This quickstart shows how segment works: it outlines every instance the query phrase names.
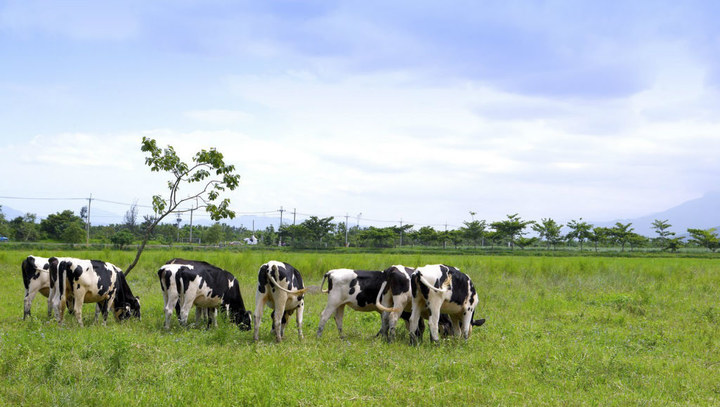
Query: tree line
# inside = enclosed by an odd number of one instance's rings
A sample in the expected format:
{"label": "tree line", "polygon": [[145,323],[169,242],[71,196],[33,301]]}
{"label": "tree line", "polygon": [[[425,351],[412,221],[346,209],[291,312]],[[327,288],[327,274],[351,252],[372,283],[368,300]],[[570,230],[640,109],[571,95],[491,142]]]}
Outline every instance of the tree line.
{"label": "tree line", "polygon": [[[651,224],[656,236],[648,237],[635,233],[631,223],[617,222],[613,227],[596,227],[581,219],[573,220],[563,225],[550,218],[543,218],[540,222],[524,220],[517,214],[507,215],[506,219],[492,223],[474,219],[475,212],[471,212],[472,220],[465,221],[460,229],[439,231],[430,226],[423,226],[417,229],[411,224],[381,228],[372,226],[362,228],[352,225],[348,230],[344,222],[335,223],[333,217],[321,218],[312,216],[298,224],[284,224],[278,229],[272,226],[254,232],[242,226],[232,226],[218,222],[210,226],[169,224],[158,224],[151,233],[150,240],[161,244],[170,245],[180,242],[212,245],[221,243],[238,242],[255,235],[260,244],[269,246],[284,245],[300,248],[323,248],[348,246],[385,248],[402,246],[483,247],[507,247],[511,248],[542,247],[554,249],[561,245],[577,246],[582,250],[589,246],[596,251],[603,246],[619,246],[621,250],[650,247],[671,251],[687,246],[702,247],[714,252],[720,247],[720,240],[715,229],[687,229],[688,237],[679,237],[669,229],[673,226],[666,220],[656,220]],[[0,205],[0,235],[22,242],[53,241],[68,243],[83,243],[86,239],[86,207],[82,208],[78,217],[70,209],[53,214],[38,222],[36,214],[27,214],[7,221]],[[90,227],[92,242],[109,243],[121,248],[139,240],[155,219],[152,215],[138,219],[136,205],[125,214],[123,223]],[[530,230],[536,232],[534,237],[525,237]],[[569,230],[562,234],[564,226]]]}
{"label": "tree line", "polygon": [[[470,212],[471,220],[464,221],[462,228],[450,230],[437,230],[429,225],[416,228],[411,224],[386,227],[364,227],[352,226],[348,229],[344,222],[335,222],[333,217],[323,218],[312,216],[297,224],[284,224],[277,228],[269,226],[263,230],[252,231],[244,227],[217,222],[209,226],[162,223],[155,225],[148,240],[165,245],[184,243],[212,245],[242,242],[254,235],[260,245],[271,246],[283,245],[299,248],[327,248],[348,246],[359,247],[386,248],[405,246],[438,247],[503,247],[514,248],[543,247],[552,251],[563,245],[598,251],[600,247],[619,247],[621,251],[652,247],[674,252],[683,247],[702,247],[714,252],[720,247],[720,240],[715,229],[687,229],[687,237],[679,237],[669,229],[673,226],[666,220],[656,220],[651,224],[656,236],[648,237],[635,233],[631,223],[617,222],[613,227],[598,227],[581,220],[572,220],[564,225],[550,218],[544,218],[539,221],[524,220],[517,214],[506,215],[505,219],[493,223],[475,219],[476,212]],[[87,210],[82,207],[78,216],[71,210],[64,210],[48,216],[38,222],[36,214],[28,214],[7,220],[0,205],[0,234],[14,241],[27,242],[49,241],[79,244],[86,241]],[[109,244],[121,248],[140,241],[148,229],[157,219],[152,216],[138,217],[137,206],[133,205],[126,213],[122,223],[100,226],[90,226],[91,242]],[[531,231],[535,232],[533,237],[525,236]]]}

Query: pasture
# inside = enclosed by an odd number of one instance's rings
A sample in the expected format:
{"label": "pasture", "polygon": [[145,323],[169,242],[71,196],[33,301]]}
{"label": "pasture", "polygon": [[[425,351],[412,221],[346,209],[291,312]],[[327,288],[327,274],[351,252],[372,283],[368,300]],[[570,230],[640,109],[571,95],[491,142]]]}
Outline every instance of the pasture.
{"label": "pasture", "polygon": [[[142,319],[118,323],[110,318],[106,327],[93,323],[93,304],[84,305],[84,329],[69,317],[62,328],[46,317],[46,298],[38,296],[32,305],[33,318],[22,321],[23,288],[19,264],[27,254],[105,259],[124,269],[135,252],[106,250],[64,252],[3,250],[0,259],[0,405],[456,405],[720,405],[720,261],[711,259],[671,258],[528,257],[425,254],[356,254],[247,251],[240,252],[151,250],[144,253],[140,263],[127,279],[135,294],[141,297]],[[472,278],[481,300],[475,317],[488,319],[485,325],[474,329],[469,341],[451,338],[432,345],[426,331],[422,345],[410,347],[404,322],[399,323],[397,341],[389,345],[375,336],[380,324],[379,314],[345,310],[345,339],[340,341],[332,319],[320,340],[314,336],[326,298],[325,294],[306,294],[304,326],[305,341],[299,341],[293,317],[289,322],[284,343],[275,344],[270,332],[270,309],[264,311],[259,344],[252,341],[252,332],[242,332],[221,318],[218,329],[180,328],[175,318],[169,331],[163,330],[162,295],[155,270],[172,256],[204,260],[230,271],[239,279],[246,306],[253,310],[257,267],[270,259],[288,261],[301,271],[306,285],[318,285],[327,270],[340,267],[382,269],[392,264],[415,266],[438,262],[457,266]]]}

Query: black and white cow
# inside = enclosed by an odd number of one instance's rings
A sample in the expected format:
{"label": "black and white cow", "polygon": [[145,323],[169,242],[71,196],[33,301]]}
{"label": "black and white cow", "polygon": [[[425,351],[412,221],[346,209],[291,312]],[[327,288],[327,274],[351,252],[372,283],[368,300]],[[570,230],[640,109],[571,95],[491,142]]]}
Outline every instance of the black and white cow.
{"label": "black and white cow", "polygon": [[417,268],[411,277],[411,284],[413,303],[409,326],[411,343],[416,343],[419,339],[414,332],[418,325],[420,318],[428,318],[431,340],[436,342],[439,340],[438,323],[441,313],[448,314],[452,325],[453,334],[457,336],[461,333],[467,341],[473,326],[477,324],[481,325],[485,320],[480,320],[475,324],[473,322],[474,311],[478,303],[478,296],[473,284],[469,277],[456,268],[439,264]]}
{"label": "black and white cow", "polygon": [[74,307],[74,313],[78,324],[82,326],[82,307],[85,302],[97,303],[95,317],[96,321],[99,313],[103,313],[103,325],[107,320],[108,307],[112,306],[114,316],[118,321],[133,317],[140,318],[140,306],[139,299],[133,295],[121,270],[116,265],[98,260],[86,260],[67,258],[49,258],[51,279],[54,280],[55,288],[53,298],[53,305],[58,322],[62,323],[66,303]]}
{"label": "black and white cow", "polygon": [[287,322],[293,312],[297,312],[297,322],[299,337],[303,339],[302,325],[304,305],[304,294],[307,290],[304,286],[300,272],[290,264],[272,260],[261,266],[258,273],[258,285],[255,298],[254,329],[254,340],[259,341],[259,329],[265,303],[274,310],[271,315],[273,322],[272,330],[278,342],[282,340]]}
{"label": "black and white cow", "polygon": [[[412,302],[412,296],[410,290],[410,275],[414,269],[399,265],[394,265],[383,271],[343,269],[336,269],[328,271],[324,276],[320,286],[322,288],[328,279],[328,290],[321,291],[328,294],[328,302],[320,317],[320,321],[317,333],[318,339],[322,335],[325,325],[331,316],[334,316],[339,336],[342,337],[344,309],[346,305],[357,311],[366,312],[381,312],[381,328],[377,335],[382,335],[391,340],[388,334],[390,329],[390,320],[394,318],[392,326],[393,334],[397,319],[409,320]],[[425,328],[421,320],[417,329],[420,334]],[[401,276],[408,272],[406,277]],[[402,284],[405,278],[407,283]]]}
{"label": "black and white cow", "polygon": [[[389,342],[395,338],[395,329],[398,319],[402,318],[408,321],[412,308],[412,293],[410,288],[411,276],[415,269],[401,265],[394,265],[382,271],[383,277],[383,281],[378,293],[377,299],[378,307],[383,312],[381,332]],[[419,326],[420,332],[425,328],[423,326]]]}
{"label": "black and white cow", "polygon": [[328,302],[321,314],[317,334],[318,339],[322,335],[325,325],[331,316],[334,316],[339,336],[342,337],[344,309],[346,305],[357,311],[366,312],[372,312],[395,311],[395,309],[385,308],[380,304],[380,298],[381,290],[385,283],[385,276],[382,271],[358,270],[344,268],[329,270],[324,276],[320,286],[321,290],[327,278],[328,284],[328,289],[321,292],[328,293]]}
{"label": "black and white cow", "polygon": [[50,289],[50,275],[49,270],[50,266],[47,258],[31,255],[22,261],[21,267],[23,279],[23,283],[25,288],[24,305],[24,310],[23,319],[31,315],[31,310],[32,302],[37,294],[39,293],[48,298],[47,307],[48,317],[52,317],[52,293]]}
{"label": "black and white cow", "polygon": [[199,321],[201,315],[206,315],[208,319],[208,325],[213,324],[217,327],[217,308],[221,306],[228,311],[230,320],[242,330],[249,330],[251,326],[250,312],[246,310],[237,279],[229,272],[206,262],[175,258],[169,261],[159,269],[158,275],[163,293],[165,321],[165,328],[169,329],[172,312],[175,310],[181,325],[186,325],[191,306],[196,305],[196,320]]}

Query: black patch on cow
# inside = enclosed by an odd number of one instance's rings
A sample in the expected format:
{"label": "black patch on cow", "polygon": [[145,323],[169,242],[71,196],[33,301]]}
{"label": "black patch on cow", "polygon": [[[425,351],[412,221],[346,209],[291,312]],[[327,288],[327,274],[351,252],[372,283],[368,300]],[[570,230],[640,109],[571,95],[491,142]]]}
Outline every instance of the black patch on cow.
{"label": "black patch on cow", "polygon": [[[105,262],[98,260],[91,260],[92,267],[98,277],[98,294],[103,295],[107,294],[112,288],[112,276],[116,271],[107,266]],[[82,269],[79,265],[76,269],[76,273],[80,269],[80,273],[82,273]],[[78,274],[75,278],[75,280],[79,279],[80,275]]]}
{"label": "black patch on cow", "polygon": [[116,273],[116,291],[114,299],[113,308],[116,310],[122,310],[118,316],[118,320],[124,320],[133,317],[140,318],[140,304],[136,297],[133,294],[122,271]]}
{"label": "black patch on cow", "polygon": [[21,268],[23,279],[23,283],[26,290],[28,290],[31,279],[35,278],[36,271],[35,260],[34,256],[29,256],[21,263]]}
{"label": "black patch on cow", "polygon": [[[423,298],[427,299],[429,296],[429,291],[431,290],[420,281],[420,273],[414,273],[411,278],[412,294],[414,298],[421,294]],[[417,293],[418,287],[420,291],[420,294]]]}
{"label": "black patch on cow", "polygon": [[357,277],[350,282],[350,294],[352,295],[357,290],[356,302],[359,307],[364,307],[371,304],[375,304],[381,286],[384,280],[384,275],[382,271],[353,270]]}
{"label": "black patch on cow", "polygon": [[269,282],[267,277],[268,267],[266,264],[260,267],[258,274],[258,291],[261,293],[265,293],[265,287]]}
{"label": "black patch on cow", "polygon": [[448,278],[449,274],[451,273],[451,269],[455,271],[455,269],[445,265],[440,265],[440,268],[441,274],[440,278],[435,281],[434,287],[440,289]]}
{"label": "black patch on cow", "polygon": [[355,287],[358,283],[357,277],[356,279],[351,280],[349,284],[349,295],[352,295],[356,292]]}
{"label": "black patch on cow", "polygon": [[472,282],[473,281],[469,281],[470,289],[470,293],[469,304],[471,305],[474,303],[475,299],[476,291]]}
{"label": "black patch on cow", "polygon": [[329,276],[328,281],[328,291],[332,291],[333,284],[332,280],[332,276],[333,275]]}
{"label": "black patch on cow", "polygon": [[410,288],[410,276],[414,270],[409,268],[398,269],[398,268],[393,266],[383,271],[385,280],[387,281],[390,291],[394,296],[409,292]]}
{"label": "black patch on cow", "polygon": [[451,277],[452,286],[451,295],[450,301],[459,305],[463,305],[468,298],[469,292],[469,285],[470,281],[468,276],[456,269],[451,267],[449,267],[448,273]]}

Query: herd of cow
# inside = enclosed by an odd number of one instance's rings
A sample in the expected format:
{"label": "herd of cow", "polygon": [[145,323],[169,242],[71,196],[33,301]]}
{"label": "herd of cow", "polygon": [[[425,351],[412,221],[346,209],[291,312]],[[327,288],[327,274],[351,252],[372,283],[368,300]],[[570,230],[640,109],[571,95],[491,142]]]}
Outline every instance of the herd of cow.
{"label": "herd of cow", "polygon": [[[359,311],[376,311],[382,314],[379,334],[392,342],[397,322],[400,317],[406,321],[411,343],[421,341],[424,330],[424,320],[428,320],[431,341],[438,341],[440,334],[469,337],[473,326],[483,325],[484,319],[473,320],[478,301],[478,295],[470,278],[456,268],[444,265],[429,265],[415,269],[396,264],[383,271],[336,269],[326,272],[319,289],[328,295],[327,305],[321,314],[317,334],[321,336],[326,323],[333,315],[341,338],[345,305]],[[231,273],[205,262],[175,258],[160,267],[158,273],[164,301],[164,328],[170,327],[174,311],[181,325],[186,325],[191,307],[196,306],[196,322],[207,320],[207,324],[217,326],[217,314],[219,308],[242,330],[254,329],[253,339],[257,342],[264,306],[271,308],[272,331],[277,341],[281,341],[289,318],[295,312],[299,336],[303,338],[302,326],[306,288],[299,271],[289,264],[271,260],[259,268],[254,315],[245,308],[238,281]],[[30,255],[21,263],[25,291],[23,319],[30,315],[32,301],[38,292],[48,297],[48,316],[62,323],[66,306],[82,326],[82,303],[96,303],[95,321],[102,312],[104,325],[110,307],[118,321],[134,317],[140,318],[140,300],[132,292],[121,269],[108,262],[62,257],[45,258]],[[327,290],[323,289],[327,279]]]}

